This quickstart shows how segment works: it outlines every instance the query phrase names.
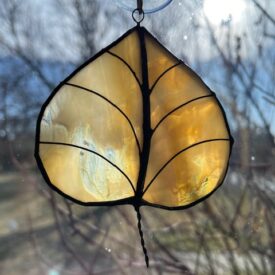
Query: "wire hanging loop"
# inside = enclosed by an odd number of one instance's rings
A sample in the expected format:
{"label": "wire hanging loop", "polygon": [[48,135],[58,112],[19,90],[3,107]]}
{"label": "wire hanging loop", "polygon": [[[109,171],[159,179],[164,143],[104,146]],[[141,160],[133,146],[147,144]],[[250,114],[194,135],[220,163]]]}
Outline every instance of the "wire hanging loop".
{"label": "wire hanging loop", "polygon": [[144,17],[143,4],[143,0],[137,0],[137,7],[134,11],[133,9],[132,16],[133,20],[138,24],[139,24],[143,21]]}
{"label": "wire hanging loop", "polygon": [[142,9],[140,13],[140,11],[137,7],[134,11],[133,9],[132,16],[133,20],[138,24],[140,24],[144,19],[144,12]]}

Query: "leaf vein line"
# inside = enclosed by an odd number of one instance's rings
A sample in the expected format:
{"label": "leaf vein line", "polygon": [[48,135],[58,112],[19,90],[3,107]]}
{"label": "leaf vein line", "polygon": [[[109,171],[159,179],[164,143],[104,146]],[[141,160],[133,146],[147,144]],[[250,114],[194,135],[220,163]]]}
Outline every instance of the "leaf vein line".
{"label": "leaf vein line", "polygon": [[126,65],[134,77],[137,82],[139,86],[140,90],[142,90],[140,81],[139,80],[135,72],[129,64],[122,58],[116,54],[110,51],[107,51],[107,53],[118,59]]}
{"label": "leaf vein line", "polygon": [[160,173],[164,170],[166,166],[178,156],[182,153],[188,150],[189,149],[201,144],[210,142],[221,141],[230,141],[230,139],[228,138],[221,138],[217,139],[210,139],[201,141],[193,144],[181,150],[177,153],[164,164],[159,170],[149,183],[145,189],[142,194],[142,197],[145,194],[148,189],[152,184]]}
{"label": "leaf vein line", "polygon": [[94,154],[103,159],[118,170],[127,180],[130,184],[135,194],[135,189],[130,179],[125,172],[123,172],[121,168],[120,168],[115,164],[105,157],[97,152],[84,147],[73,144],[60,142],[55,142],[42,141],[38,142],[41,144],[52,145],[58,145],[63,146],[74,147],[83,150],[87,151]]}
{"label": "leaf vein line", "polygon": [[209,97],[215,97],[215,95],[213,92],[212,94],[199,97],[195,98],[184,103],[180,105],[174,109],[169,112],[163,117],[161,119],[157,124],[153,130],[152,136],[156,130],[165,119],[173,113],[183,107],[187,105],[188,105],[188,104],[201,99]]}
{"label": "leaf vein line", "polygon": [[150,90],[150,96],[152,92],[153,92],[154,88],[161,78],[166,75],[169,71],[178,66],[182,64],[185,64],[181,61],[178,62],[165,70],[165,71],[160,74],[152,86]]}
{"label": "leaf vein line", "polygon": [[107,98],[100,94],[99,93],[87,88],[83,87],[79,85],[74,84],[66,82],[66,83],[63,84],[66,85],[70,86],[84,90],[88,92],[90,92],[98,96],[106,101],[119,111],[125,118],[129,124],[134,135],[137,145],[139,153],[139,155],[141,151],[141,147],[136,133],[133,125],[131,121],[127,115],[115,104],[112,102]]}

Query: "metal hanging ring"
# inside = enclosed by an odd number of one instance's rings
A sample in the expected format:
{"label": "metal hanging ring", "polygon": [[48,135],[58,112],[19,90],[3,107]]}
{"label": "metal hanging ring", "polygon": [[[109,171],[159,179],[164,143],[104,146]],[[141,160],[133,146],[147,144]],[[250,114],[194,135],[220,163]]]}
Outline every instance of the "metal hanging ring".
{"label": "metal hanging ring", "polygon": [[142,22],[144,19],[144,17],[145,15],[143,10],[140,11],[137,7],[134,11],[133,9],[132,16],[133,20],[138,24]]}

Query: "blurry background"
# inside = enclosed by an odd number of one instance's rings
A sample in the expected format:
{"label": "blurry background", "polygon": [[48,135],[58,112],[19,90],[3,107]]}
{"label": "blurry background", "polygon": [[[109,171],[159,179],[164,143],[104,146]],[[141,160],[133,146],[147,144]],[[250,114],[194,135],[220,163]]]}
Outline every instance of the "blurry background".
{"label": "blurry background", "polygon": [[142,208],[144,234],[152,268],[146,269],[136,225],[136,215],[132,206],[110,207],[82,207],[71,203],[50,190],[41,177],[33,157],[35,124],[39,110],[53,88],[86,59],[110,43],[134,25],[130,12],[119,8],[113,0],[0,0],[0,274],[44,274],[49,275],[72,274],[275,274],[275,139],[274,107],[275,103],[275,0],[174,0],[166,9],[154,14],[146,15],[143,25],[159,39],[167,48],[193,68],[216,93],[226,110],[235,141],[229,171],[224,185],[206,201],[188,210],[171,212],[146,207]]}

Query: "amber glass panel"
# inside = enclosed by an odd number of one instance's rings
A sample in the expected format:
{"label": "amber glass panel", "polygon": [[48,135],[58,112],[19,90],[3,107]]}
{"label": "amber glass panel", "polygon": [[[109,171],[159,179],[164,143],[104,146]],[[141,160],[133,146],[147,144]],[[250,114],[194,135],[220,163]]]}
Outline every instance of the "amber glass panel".
{"label": "amber glass panel", "polygon": [[40,144],[39,150],[42,161],[51,182],[54,185],[61,191],[77,200],[84,202],[96,202],[117,200],[129,197],[133,195],[133,190],[124,176],[107,162],[101,158],[87,151],[72,147],[61,145],[50,145]]}
{"label": "amber glass panel", "polygon": [[165,167],[145,193],[143,197],[145,200],[151,203],[158,204],[170,207],[184,206],[192,203],[205,196],[215,189],[219,185],[225,174],[229,156],[230,146],[229,141],[211,141],[213,142],[204,143],[191,148],[185,151],[179,155]]}
{"label": "amber glass panel", "polygon": [[151,124],[154,129],[157,124],[166,114],[174,109],[180,105],[193,99],[211,94],[209,90],[205,85],[188,67],[182,64],[173,68],[163,75],[157,83],[154,88],[151,95]]}
{"label": "amber glass panel", "polygon": [[135,73],[140,82],[142,82],[141,62],[140,53],[140,44],[138,34],[136,30],[133,32],[125,38],[118,44],[111,49],[109,51],[117,55],[123,59],[132,69]]}
{"label": "amber glass panel", "polygon": [[171,55],[168,51],[153,39],[150,34],[146,33],[145,40],[147,55],[148,71],[148,75],[149,87],[151,88],[157,79],[164,71],[172,66],[177,63],[178,63],[177,59]]}
{"label": "amber glass panel", "polygon": [[52,100],[45,111],[41,125],[40,140],[44,142],[59,142],[71,144],[83,147],[95,151],[108,159],[126,173],[133,183],[137,183],[139,164],[138,147],[132,130],[128,122],[122,114],[115,108],[107,102],[98,96],[94,94],[81,89],[65,85],[61,89]]}
{"label": "amber glass panel", "polygon": [[159,169],[171,158],[181,150],[193,144],[210,139],[228,138],[228,133],[220,107],[218,105],[215,97],[207,97],[192,102],[184,106],[172,113],[164,119],[154,133],[151,143],[151,149],[145,185],[146,186]]}
{"label": "amber glass panel", "polygon": [[[142,100],[140,88],[136,80],[127,66],[122,61],[108,53],[105,53],[81,70],[71,79],[67,82],[74,84],[96,91],[107,98],[121,109],[130,119],[134,127],[141,145],[142,143],[142,134],[141,130],[142,120]],[[98,114],[99,117],[100,112]]]}

